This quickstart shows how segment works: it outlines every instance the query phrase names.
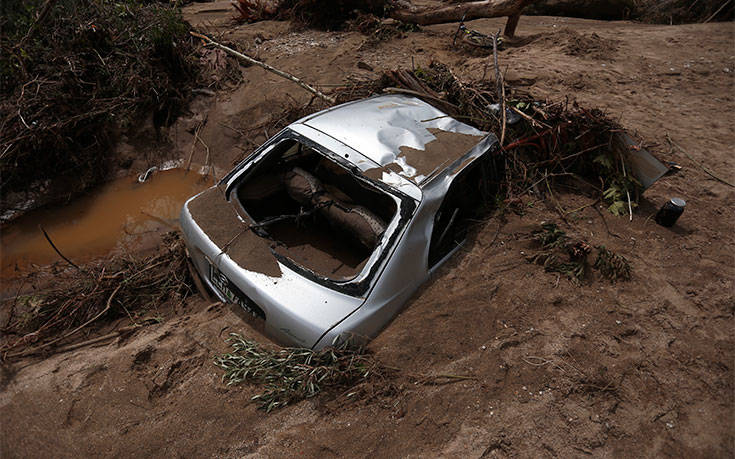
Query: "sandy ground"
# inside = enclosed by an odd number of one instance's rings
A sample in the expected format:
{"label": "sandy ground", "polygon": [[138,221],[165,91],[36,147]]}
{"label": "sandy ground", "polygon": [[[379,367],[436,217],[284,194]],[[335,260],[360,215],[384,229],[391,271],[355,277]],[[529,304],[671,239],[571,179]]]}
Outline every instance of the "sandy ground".
{"label": "sandy ground", "polygon": [[[710,178],[691,160],[666,144],[667,133],[696,159],[727,180],[735,182],[734,134],[735,28],[732,23],[678,26],[661,26],[543,17],[522,17],[517,38],[500,56],[510,85],[550,99],[574,98],[586,106],[604,108],[644,138],[659,159],[681,163],[683,171],[660,180],[647,192],[632,222],[589,207],[570,215],[562,228],[628,257],[633,267],[633,281],[614,284],[596,278],[581,287],[526,262],[530,233],[541,221],[558,219],[552,208],[529,195],[525,216],[513,214],[480,225],[462,252],[447,264],[370,347],[385,364],[403,369],[392,390],[354,401],[338,396],[305,401],[267,415],[249,402],[257,386],[224,387],[211,356],[226,350],[224,339],[230,331],[257,336],[230,307],[192,299],[184,311],[161,324],[146,327],[126,340],[4,367],[0,395],[1,457],[62,456],[217,456],[221,457],[338,456],[543,457],[624,456],[731,457],[735,454],[733,281],[735,277],[734,190]],[[333,84],[377,74],[357,67],[361,61],[376,70],[425,65],[434,57],[450,65],[457,74],[468,80],[482,77],[485,58],[451,50],[452,25],[434,26],[370,48],[358,32],[290,32],[288,24],[268,22],[226,29],[225,38],[276,66],[319,84]],[[171,157],[188,157],[192,137],[185,124],[206,113],[208,121],[201,133],[220,169],[227,169],[250,148],[236,131],[255,126],[291,100],[309,100],[299,87],[254,67],[247,67],[241,86],[194,102],[192,117],[173,126]],[[189,6],[186,17],[202,30],[219,31],[230,13],[201,11],[228,7],[222,2]],[[687,209],[676,228],[663,229],[649,218],[672,195],[687,199]],[[412,385],[407,374],[470,374],[474,379],[438,386]],[[469,25],[485,32],[497,31],[503,20],[478,20]],[[570,210],[586,204],[584,197],[560,195],[561,205]]]}

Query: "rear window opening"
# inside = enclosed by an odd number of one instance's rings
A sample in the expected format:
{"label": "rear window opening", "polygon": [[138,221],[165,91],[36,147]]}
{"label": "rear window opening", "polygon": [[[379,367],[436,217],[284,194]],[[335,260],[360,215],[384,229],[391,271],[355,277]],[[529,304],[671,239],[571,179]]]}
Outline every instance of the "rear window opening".
{"label": "rear window opening", "polygon": [[294,139],[286,139],[277,144],[272,151],[255,166],[235,188],[234,195],[242,207],[257,223],[256,233],[276,242],[275,252],[290,259],[297,264],[327,278],[338,281],[352,280],[361,270],[378,245],[389,223],[395,216],[397,209],[394,199],[353,174],[341,165]]}

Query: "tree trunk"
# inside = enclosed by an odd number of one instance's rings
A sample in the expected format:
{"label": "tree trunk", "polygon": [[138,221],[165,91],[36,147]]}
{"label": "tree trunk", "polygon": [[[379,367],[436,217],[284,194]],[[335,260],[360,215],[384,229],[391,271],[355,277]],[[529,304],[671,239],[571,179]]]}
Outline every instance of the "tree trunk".
{"label": "tree trunk", "polygon": [[453,4],[443,6],[418,8],[406,2],[398,2],[397,8],[390,13],[391,17],[400,21],[426,25],[460,21],[463,17],[467,20],[481,18],[509,16],[510,17],[519,16],[522,8],[535,0],[484,0]]}

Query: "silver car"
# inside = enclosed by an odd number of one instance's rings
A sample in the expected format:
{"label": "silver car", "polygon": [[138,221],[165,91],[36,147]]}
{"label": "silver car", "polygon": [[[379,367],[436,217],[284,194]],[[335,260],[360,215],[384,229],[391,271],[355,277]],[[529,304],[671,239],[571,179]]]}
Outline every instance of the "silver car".
{"label": "silver car", "polygon": [[464,124],[419,99],[402,95],[384,95],[337,106],[296,121],[264,144],[213,187],[188,200],[182,210],[181,223],[191,259],[206,285],[223,301],[238,304],[279,344],[318,349],[344,339],[368,340],[376,335],[396,316],[410,297],[465,240],[468,226],[496,192],[499,170],[497,137]]}

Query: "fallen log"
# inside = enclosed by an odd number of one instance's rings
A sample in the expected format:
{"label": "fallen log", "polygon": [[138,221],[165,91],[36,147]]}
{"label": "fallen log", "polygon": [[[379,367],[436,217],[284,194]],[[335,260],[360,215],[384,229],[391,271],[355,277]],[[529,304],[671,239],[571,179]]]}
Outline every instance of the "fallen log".
{"label": "fallen log", "polygon": [[509,18],[504,32],[506,36],[512,37],[514,33],[523,8],[536,0],[484,0],[461,3],[451,4],[439,6],[417,7],[406,1],[397,2],[397,8],[390,12],[392,18],[405,22],[427,25],[451,22],[458,22],[463,19],[470,20],[479,18],[500,17],[506,16]]}

